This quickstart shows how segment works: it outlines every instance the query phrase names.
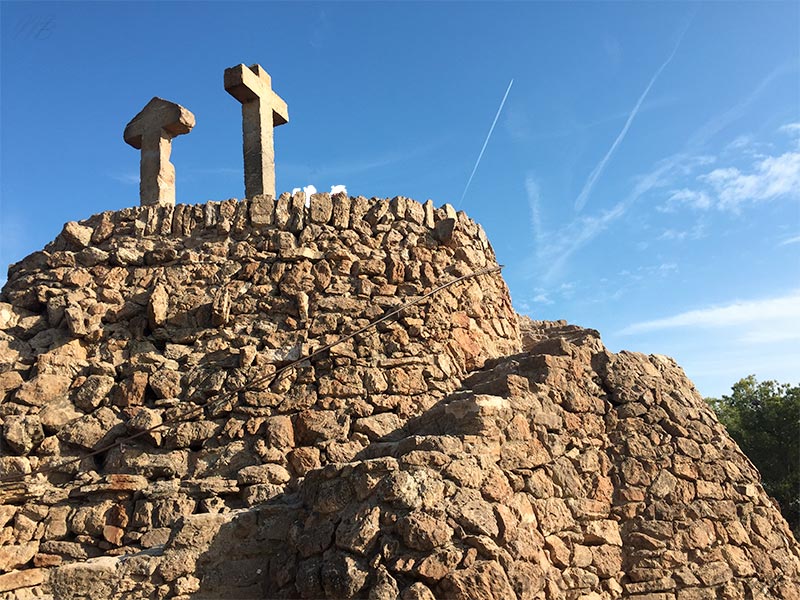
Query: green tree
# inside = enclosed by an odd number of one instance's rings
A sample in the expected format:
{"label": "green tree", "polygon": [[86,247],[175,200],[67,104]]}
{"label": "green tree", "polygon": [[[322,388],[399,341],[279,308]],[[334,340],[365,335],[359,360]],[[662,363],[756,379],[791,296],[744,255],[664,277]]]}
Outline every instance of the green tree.
{"label": "green tree", "polygon": [[752,375],[742,379],[733,385],[731,395],[723,395],[721,399],[711,398],[707,400],[732,437],[761,473],[763,487],[778,503],[796,538],[800,540],[800,386],[792,386],[771,381],[758,382]]}

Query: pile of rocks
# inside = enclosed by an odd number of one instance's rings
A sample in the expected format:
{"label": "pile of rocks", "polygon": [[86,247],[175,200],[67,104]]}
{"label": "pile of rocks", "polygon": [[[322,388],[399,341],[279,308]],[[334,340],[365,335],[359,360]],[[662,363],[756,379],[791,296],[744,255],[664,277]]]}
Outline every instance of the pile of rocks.
{"label": "pile of rocks", "polygon": [[[381,200],[317,194],[306,208],[303,195],[171,207],[138,207],[67,224],[55,242],[12,267],[0,300],[0,495],[0,598],[404,598],[458,598],[700,600],[726,598],[796,598],[800,592],[800,549],[760,484],[756,472],[673,361],[665,357],[607,352],[596,332],[561,323],[517,319],[496,266],[494,254],[482,230],[464,214],[403,198]],[[447,282],[483,270],[316,356],[315,352]]]}

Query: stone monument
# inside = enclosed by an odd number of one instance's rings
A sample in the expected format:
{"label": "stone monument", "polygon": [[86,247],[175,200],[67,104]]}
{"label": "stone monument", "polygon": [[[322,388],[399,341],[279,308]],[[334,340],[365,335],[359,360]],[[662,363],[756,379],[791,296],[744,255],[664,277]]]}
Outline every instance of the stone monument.
{"label": "stone monument", "polygon": [[287,103],[271,89],[271,76],[257,63],[248,67],[242,64],[224,70],[224,88],[233,96],[242,103],[242,120],[245,181],[245,194],[248,199],[265,194],[276,198],[273,128],[289,122]]}
{"label": "stone monument", "polygon": [[137,149],[141,149],[140,172],[140,205],[159,205],[166,206],[175,204],[175,169],[170,160],[172,138],[190,132],[195,124],[195,116],[185,108],[177,104],[155,96],[127,125],[124,131],[124,141]]}

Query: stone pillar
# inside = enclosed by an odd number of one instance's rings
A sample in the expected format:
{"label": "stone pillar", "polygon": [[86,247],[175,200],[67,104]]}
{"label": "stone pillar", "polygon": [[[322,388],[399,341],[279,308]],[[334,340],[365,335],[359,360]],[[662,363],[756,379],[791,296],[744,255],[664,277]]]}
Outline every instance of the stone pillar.
{"label": "stone pillar", "polygon": [[180,105],[155,97],[127,125],[124,132],[125,142],[141,151],[140,168],[140,205],[175,205],[175,169],[170,160],[172,138],[189,132],[195,124],[195,117],[191,112]]}

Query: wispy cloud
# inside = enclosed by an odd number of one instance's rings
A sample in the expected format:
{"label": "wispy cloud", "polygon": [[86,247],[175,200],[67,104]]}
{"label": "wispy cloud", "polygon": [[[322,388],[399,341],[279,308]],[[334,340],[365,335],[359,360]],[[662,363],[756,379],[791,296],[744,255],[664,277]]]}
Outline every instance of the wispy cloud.
{"label": "wispy cloud", "polygon": [[546,265],[542,275],[544,282],[551,282],[560,274],[572,255],[604,232],[629,211],[641,198],[658,190],[672,186],[676,180],[684,178],[700,167],[714,162],[714,158],[706,155],[691,155],[684,153],[676,153],[656,163],[650,171],[635,178],[633,187],[627,195],[610,208],[591,216],[580,216],[556,231],[543,231],[541,249],[538,257],[540,265]]}
{"label": "wispy cloud", "polygon": [[800,122],[795,122],[791,123],[787,123],[779,128],[779,132],[786,134],[792,138],[797,149],[800,150]]}
{"label": "wispy cloud", "polygon": [[655,264],[637,266],[633,271],[626,269],[621,270],[618,274],[614,285],[624,285],[628,282],[637,282],[646,281],[651,282],[657,278],[664,279],[679,273],[680,269],[677,263],[671,262],[664,262]]}
{"label": "wispy cloud", "polygon": [[[634,179],[634,184],[629,193],[611,207],[591,216],[579,216],[570,222],[552,230],[541,230],[539,237],[542,241],[537,254],[528,259],[527,273],[530,278],[535,277],[548,285],[558,278],[573,255],[611,227],[622,217],[642,198],[663,189],[673,189],[670,195],[683,190],[675,190],[677,182],[683,182],[695,175],[703,167],[717,162],[717,157],[709,155],[703,148],[709,139],[745,114],[747,110],[765,91],[773,81],[796,68],[795,63],[788,63],[771,71],[745,99],[721,114],[709,120],[692,135],[682,150],[666,157],[653,165],[651,169]],[[699,195],[693,198],[703,207],[706,198]],[[661,210],[667,212],[678,206],[661,205]],[[704,192],[710,197],[712,189],[708,189]],[[673,204],[680,200],[680,196],[673,199]]]}
{"label": "wispy cloud", "polygon": [[530,300],[534,303],[540,304],[549,305],[553,304],[554,302],[545,292],[539,292]]}
{"label": "wispy cloud", "polygon": [[777,245],[782,246],[793,244],[800,243],[800,235],[796,235],[798,236],[791,237],[782,241]]}
{"label": "wispy cloud", "polygon": [[107,176],[121,183],[128,185],[139,185],[140,176],[137,172],[136,174],[130,173],[112,173]]}
{"label": "wispy cloud", "polygon": [[542,227],[540,201],[540,189],[534,174],[529,172],[526,176],[525,181],[525,188],[528,200],[531,224],[534,240],[535,248],[539,249],[541,244],[543,231]]}
{"label": "wispy cloud", "polygon": [[[531,119],[526,107],[519,107],[514,105],[513,100],[509,100],[504,112],[505,116],[502,125],[511,137],[519,140],[534,141],[552,140],[566,138],[573,140],[578,136],[593,129],[618,121],[625,120],[630,116],[630,111],[610,113],[599,117],[591,121],[582,122],[573,116],[569,118],[569,123],[556,129],[537,129],[537,127],[548,126],[547,122]],[[663,95],[655,98],[650,98],[640,106],[638,114],[656,110],[673,105],[677,102],[676,97]]]}
{"label": "wispy cloud", "polygon": [[620,335],[633,335],[679,328],[712,328],[739,327],[743,338],[755,339],[760,336],[763,340],[769,338],[771,332],[779,333],[783,340],[787,335],[800,340],[800,288],[783,296],[745,301],[736,301],[720,306],[713,306],[684,312],[668,317],[631,324],[620,331]]}
{"label": "wispy cloud", "polygon": [[754,143],[753,136],[749,134],[743,134],[738,136],[731,142],[726,146],[726,150],[735,151],[739,151],[746,148],[750,146]]}
{"label": "wispy cloud", "polygon": [[672,51],[667,58],[656,71],[640,96],[629,115],[622,129],[605,155],[592,171],[584,185],[575,202],[575,209],[580,212],[585,205],[592,190],[596,182],[602,174],[607,164],[620,144],[624,139],[632,123],[639,111],[641,106],[658,78],[674,57],[688,28],[688,22],[687,26],[682,30]]}
{"label": "wispy cloud", "polygon": [[477,159],[460,199],[459,203],[462,203],[475,174],[489,141],[501,112],[505,103],[513,83],[513,79],[511,79],[500,104],[493,121]]}
{"label": "wispy cloud", "polygon": [[538,262],[547,266],[543,276],[544,282],[552,282],[561,272],[564,266],[573,254],[606,230],[627,212],[629,208],[643,196],[655,189],[669,185],[676,173],[686,169],[686,165],[692,163],[692,158],[681,154],[676,154],[661,161],[649,172],[638,177],[632,189],[625,197],[610,208],[591,216],[581,216],[554,232],[543,232],[541,250]]}
{"label": "wispy cloud", "polygon": [[698,223],[689,229],[679,230],[670,228],[666,229],[659,235],[657,239],[663,241],[676,241],[681,242],[687,240],[696,240],[705,237],[706,233],[706,227],[704,223]]}
{"label": "wispy cloud", "polygon": [[743,203],[761,201],[782,197],[800,197],[800,153],[788,152],[778,156],[771,156],[757,162],[752,173],[746,174],[733,167],[716,169],[700,177],[701,181],[707,182],[715,190],[718,200],[718,208],[725,210],[738,210]]}
{"label": "wispy cloud", "polygon": [[713,137],[744,116],[752,104],[756,102],[773,81],[784,75],[797,69],[797,61],[790,61],[776,67],[756,86],[750,94],[737,104],[713,118],[691,136],[688,143],[688,148],[694,148],[705,145]]}
{"label": "wispy cloud", "polygon": [[676,212],[686,208],[696,211],[706,211],[713,208],[724,211],[739,212],[744,204],[768,201],[780,198],[800,198],[800,152],[789,151],[776,156],[762,155],[753,162],[749,172],[744,172],[736,167],[721,167],[698,175],[695,179],[700,190],[686,187],[673,191],[663,203],[656,207],[658,211],[667,213]]}
{"label": "wispy cloud", "polygon": [[674,212],[683,207],[703,210],[711,207],[712,201],[708,194],[703,191],[697,191],[684,188],[675,191],[670,195],[665,204],[657,208],[663,212]]}

